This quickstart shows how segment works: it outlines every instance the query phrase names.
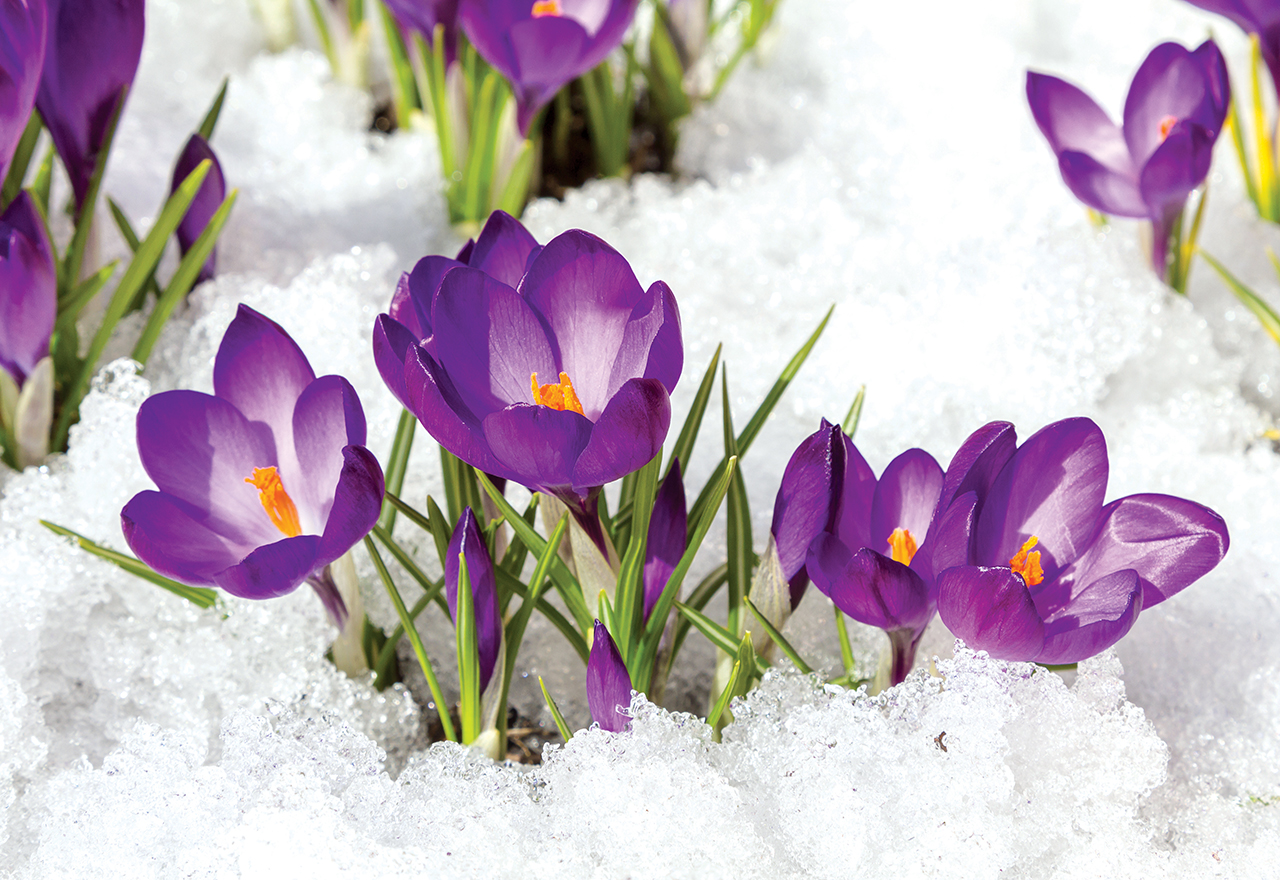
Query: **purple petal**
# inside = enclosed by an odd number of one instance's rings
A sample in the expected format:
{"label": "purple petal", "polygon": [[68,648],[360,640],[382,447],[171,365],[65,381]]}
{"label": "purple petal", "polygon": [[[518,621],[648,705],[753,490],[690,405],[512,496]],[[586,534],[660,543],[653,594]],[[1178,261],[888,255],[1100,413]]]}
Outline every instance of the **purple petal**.
{"label": "purple petal", "polygon": [[805,565],[816,587],[830,597],[835,605],[855,620],[887,630],[907,629],[916,632],[922,631],[933,616],[934,608],[929,599],[929,588],[917,574],[906,566],[864,547],[854,552],[834,536],[824,533],[815,539],[809,550]]}
{"label": "purple petal", "polygon": [[1148,208],[1148,216],[1154,219],[1180,211],[1191,191],[1206,179],[1211,162],[1214,137],[1200,126],[1187,122],[1179,122],[1169,131],[1168,135],[1152,154],[1142,169],[1139,184],[1141,196]]}
{"label": "purple petal", "polygon": [[623,337],[607,386],[611,396],[628,379],[641,377],[661,380],[669,393],[673,392],[682,372],[683,362],[683,346],[679,311],[673,294],[664,282],[657,281],[644,293],[649,305],[643,301],[635,307],[625,327]]}
{"label": "purple petal", "polygon": [[573,486],[575,466],[592,437],[592,424],[582,416],[570,411],[559,411],[540,405],[518,404],[488,415],[483,421],[483,430],[488,449],[500,464],[497,473],[521,483],[532,491],[552,491]]}
{"label": "purple petal", "polygon": [[[823,418],[819,429],[800,444],[790,458],[784,471],[775,501],[771,528],[784,578],[790,581],[804,570],[809,545],[820,532],[834,530],[834,520],[839,507],[838,501],[848,458],[847,450],[853,448],[838,425],[832,425]],[[869,480],[874,490],[873,475]]]}
{"label": "purple petal", "polygon": [[1035,661],[1046,664],[1060,664],[1073,663],[1094,656],[1117,642],[1131,629],[1141,611],[1143,589],[1137,574],[1132,569],[1114,572],[1088,585],[1065,602],[1056,601],[1052,594],[1058,590],[1043,591],[1035,596],[1036,605],[1045,618],[1045,643]]}
{"label": "purple petal", "polygon": [[293,339],[278,324],[241,303],[223,338],[214,363],[213,384],[216,396],[231,403],[250,421],[264,423],[273,434],[280,466],[293,472],[296,468],[292,428],[293,411],[299,397],[315,378],[307,359]]}
{"label": "purple petal", "polygon": [[[258,468],[280,465],[269,431],[262,425],[251,424],[233,405],[217,397],[193,391],[178,390],[159,393],[144,401],[137,416],[137,441],[142,466],[161,491],[186,502],[209,528],[242,546],[257,546],[278,540],[282,535],[268,518],[260,502],[258,489],[244,481]],[[295,487],[285,485],[286,492]]]}
{"label": "purple petal", "polygon": [[381,512],[385,489],[382,471],[376,459],[368,449],[362,446],[347,446],[342,449],[343,462],[326,519],[320,545],[317,551],[319,565],[325,565],[338,558],[371,531]]}
{"label": "purple petal", "polygon": [[498,210],[491,213],[481,233],[468,253],[465,262],[473,268],[477,268],[506,285],[514,289],[518,287],[532,252],[539,247],[537,242],[521,223],[506,212]]}
{"label": "purple petal", "polygon": [[292,427],[298,470],[292,473],[284,470],[280,475],[286,484],[294,487],[289,491],[297,507],[304,533],[317,534],[323,531],[333,499],[333,493],[344,464],[344,446],[364,446],[366,435],[364,414],[357,393],[347,380],[338,376],[324,376],[310,384],[298,399],[293,415]]}
{"label": "purple petal", "polygon": [[938,579],[937,613],[950,631],[972,648],[985,651],[996,659],[1029,661],[1036,659],[1045,642],[1045,625],[1021,577],[1006,567],[986,567],[962,566],[943,571]]}
{"label": "purple petal", "polygon": [[[650,303],[625,258],[596,236],[579,230],[570,230],[549,241],[530,266],[520,286],[520,293],[546,323],[548,337],[558,346],[559,369],[568,374],[587,417],[595,421],[616,391],[612,380],[615,362],[623,355],[623,341],[636,308]],[[619,377],[622,381],[641,375],[634,371]],[[647,362],[648,347],[644,349],[644,358]]]}
{"label": "purple petal", "polygon": [[920,545],[925,541],[943,485],[943,471],[931,455],[920,449],[910,449],[897,456],[886,468],[877,482],[873,498],[870,522],[870,548],[882,553],[887,550],[889,537],[894,530],[900,528],[907,530]]}
{"label": "purple petal", "polygon": [[[176,230],[180,251],[184,256],[193,246],[221,205],[226,195],[226,185],[221,166],[213,150],[204,138],[197,133],[189,138],[175,165],[171,185],[171,192],[176,191],[179,186],[196,168],[203,161],[208,160],[212,163],[208,173]],[[216,265],[216,247],[198,274],[197,284],[214,277]]]}
{"label": "purple petal", "polygon": [[1103,507],[1096,535],[1090,547],[1074,564],[1063,570],[1058,579],[1062,584],[1089,583],[1114,572],[1131,568],[1141,580],[1144,609],[1163,601],[1181,590],[1215,567],[1225,554],[1229,545],[1227,528],[1221,517],[1212,510],[1189,500],[1158,494],[1129,495]]}
{"label": "purple petal", "polygon": [[644,591],[644,619],[647,621],[671,575],[685,551],[687,542],[687,519],[686,500],[681,475],[680,461],[675,460],[657,493],[650,518],[643,577]]}
{"label": "purple petal", "polygon": [[1064,181],[1074,196],[1086,205],[1104,213],[1120,216],[1139,218],[1148,217],[1148,211],[1137,185],[1136,179],[1107,167],[1088,154],[1076,151],[1068,151],[1059,154],[1059,169]]}
{"label": "purple petal", "polygon": [[404,407],[412,409],[405,379],[405,365],[410,349],[416,347],[416,340],[411,331],[398,321],[387,315],[379,315],[375,320],[373,335],[373,351],[375,363],[384,382]]}
{"label": "purple petal", "polygon": [[403,272],[398,280],[389,305],[387,315],[393,320],[400,324],[412,334],[415,342],[420,341],[431,335],[424,326],[422,318],[418,314],[411,297],[409,280],[411,273]]}
{"label": "purple petal", "polygon": [[931,596],[936,598],[936,573],[955,566],[972,564],[972,536],[977,519],[978,496],[976,492],[970,491],[959,496],[931,524],[926,539],[919,547],[910,567],[919,574],[931,588]]}
{"label": "purple petal", "polygon": [[1056,77],[1028,71],[1026,82],[1026,94],[1033,117],[1055,153],[1060,157],[1067,152],[1086,154],[1102,167],[1128,179],[1137,175],[1121,130],[1093,100],[1080,89]]}
{"label": "purple petal", "polygon": [[1123,133],[1135,166],[1142,167],[1163,140],[1162,123],[1168,116],[1176,120],[1208,121],[1202,108],[1215,102],[1204,69],[1186,48],[1176,43],[1166,42],[1157,46],[1149,53],[1132,80],[1124,108]]}
{"label": "purple petal", "polygon": [[515,478],[514,474],[499,462],[490,448],[478,415],[471,411],[452,384],[450,378],[420,346],[412,345],[407,350],[404,368],[404,378],[409,408],[432,437],[447,450],[469,464],[504,478]]}
{"label": "purple petal", "polygon": [[217,574],[214,579],[218,586],[235,596],[252,599],[267,599],[283,595],[295,589],[323,564],[318,561],[317,552],[321,539],[313,535],[299,535],[262,546],[253,551],[239,563]]}
{"label": "purple petal", "polygon": [[1210,39],[1205,41],[1192,52],[1192,57],[1204,72],[1207,83],[1207,99],[1191,119],[1211,132],[1221,132],[1231,100],[1231,88],[1225,59],[1214,41]]}
{"label": "purple petal", "polygon": [[204,522],[204,514],[189,504],[163,492],[145,491],[136,495],[126,504],[121,513],[122,530],[126,541],[135,555],[158,573],[191,585],[214,585],[216,574],[236,564],[257,546],[240,542],[212,530]]}
{"label": "purple petal", "polygon": [[632,683],[625,665],[611,636],[600,621],[596,619],[593,642],[586,670],[586,690],[588,705],[594,721],[604,730],[619,732],[625,730],[631,719],[626,713],[630,706],[632,697]]}
{"label": "purple petal", "polygon": [[459,556],[465,558],[472,599],[477,635],[481,691],[486,687],[494,670],[502,636],[502,628],[492,561],[470,507],[466,507],[452,534],[445,563],[446,592],[451,615],[456,625],[460,570]]}
{"label": "purple petal", "polygon": [[42,75],[36,102],[72,184],[78,209],[83,203],[106,132],[124,87],[131,86],[141,54],[144,31],[144,0],[48,0],[48,35]]}
{"label": "purple petal", "polygon": [[[428,256],[419,260],[407,278],[407,293],[416,324],[416,328],[407,322],[401,322],[418,334],[418,340],[422,340],[434,334],[431,315],[436,295],[445,275],[451,270],[466,265],[456,260],[441,256]],[[401,294],[398,286],[396,295],[393,299],[393,307]],[[409,311],[401,306],[401,313]]]}
{"label": "purple petal", "polygon": [[653,379],[632,379],[626,383],[610,401],[591,429],[589,441],[579,456],[573,470],[574,490],[580,494],[591,488],[601,486],[639,469],[660,452],[670,425],[671,410],[669,396],[660,381]]}
{"label": "purple petal", "polygon": [[27,2],[7,2],[0,5],[0,37],[4,44],[4,51],[0,52],[0,107],[5,108],[0,115],[0,180],[6,177],[17,145],[21,138],[35,103],[46,50],[47,10],[43,0],[27,0]]}
{"label": "purple petal", "polygon": [[29,194],[23,190],[11,203],[0,218],[0,368],[7,370],[20,387],[39,361],[49,353],[49,345],[56,318],[57,302],[56,272],[46,231]]}
{"label": "purple petal", "polygon": [[976,492],[979,499],[985,498],[998,473],[1012,457],[1016,449],[1016,430],[1012,424],[998,421],[987,424],[970,435],[956,452],[947,468],[942,491],[939,501],[940,506],[947,506],[958,496],[971,491]]}
{"label": "purple petal", "polygon": [[[553,349],[536,314],[516,291],[478,270],[464,267],[449,271],[437,292],[432,314],[433,337],[430,351],[470,409],[480,416],[515,403],[532,403],[531,375],[537,372],[539,384],[556,383],[559,371]],[[578,377],[570,373],[577,391]]]}
{"label": "purple petal", "polygon": [[1031,536],[1037,537],[1045,580],[1052,580],[1058,569],[1076,559],[1090,544],[1105,495],[1108,469],[1105,439],[1097,425],[1087,418],[1071,418],[1044,427],[1021,446],[997,478],[980,513],[976,531],[975,559],[982,565],[1005,566]]}

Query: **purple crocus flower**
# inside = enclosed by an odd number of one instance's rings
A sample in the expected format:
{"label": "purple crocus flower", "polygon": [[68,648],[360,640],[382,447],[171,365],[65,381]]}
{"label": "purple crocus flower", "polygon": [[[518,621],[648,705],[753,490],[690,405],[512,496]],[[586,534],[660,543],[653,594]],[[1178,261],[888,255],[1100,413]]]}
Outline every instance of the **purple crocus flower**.
{"label": "purple crocus flower", "polygon": [[1280,88],[1280,3],[1275,0],[1186,0],[1191,4],[1207,11],[1221,15],[1231,20],[1247,33],[1258,36],[1261,57],[1269,69],[1274,83]]}
{"label": "purple crocus flower", "polygon": [[[180,251],[184,256],[193,246],[221,205],[226,195],[226,184],[219,161],[207,141],[196,132],[188,140],[177,160],[172,177],[171,192],[176,190],[203,160],[209,160],[212,166],[176,230]],[[216,264],[216,246],[197,276],[197,285],[214,277]]]}
{"label": "purple crocus flower", "polygon": [[[470,265],[450,267],[428,301],[429,282],[415,289],[411,274],[407,292],[418,327],[409,327],[389,315],[378,316],[374,334],[374,355],[385,382],[443,447],[470,465],[561,499],[603,552],[605,544],[596,509],[600,487],[645,465],[660,449],[670,423],[670,397],[684,365],[679,315],[672,291],[660,280],[644,291],[624,258],[602,240],[581,230],[569,230],[528,255],[527,267],[514,287],[487,271]],[[518,256],[510,241],[483,254],[484,233],[466,258],[471,262]]]}
{"label": "purple crocus flower", "polygon": [[941,466],[925,451],[913,448],[893,459],[877,481],[855,446],[846,438],[844,482],[833,487],[840,495],[839,508],[833,527],[820,533],[808,547],[805,564],[813,584],[851,618],[887,631],[892,649],[889,684],[900,684],[913,665],[916,646],[935,611],[934,572],[935,516],[945,480]]}
{"label": "purple crocus flower", "polygon": [[586,671],[586,688],[588,707],[594,720],[602,729],[614,732],[622,732],[631,721],[628,711],[632,698],[632,684],[628,671],[614,642],[606,627],[597,619],[594,626],[594,636]]}
{"label": "purple crocus flower", "polygon": [[109,125],[125,87],[131,85],[139,62],[144,34],[144,0],[47,0],[49,15],[48,39],[42,76],[36,102],[71,181],[78,210],[82,206]]}
{"label": "purple crocus flower", "polygon": [[480,669],[480,689],[484,691],[491,678],[501,645],[503,631],[496,589],[496,579],[491,558],[471,508],[466,507],[452,534],[445,563],[445,579],[447,598],[451,617],[456,623],[459,575],[460,571],[459,556],[465,557],[476,626]]}
{"label": "purple crocus flower", "polygon": [[1152,263],[1161,279],[1167,278],[1168,240],[1190,194],[1208,175],[1212,150],[1226,116],[1230,91],[1224,59],[1214,42],[1208,40],[1192,52],[1175,43],[1163,43],[1154,48],[1137,71],[1126,98],[1122,127],[1112,123],[1105,111],[1080,89],[1050,75],[1028,72],[1026,84],[1027,97],[1036,122],[1058,158],[1062,178],[1075,196],[1089,207],[1108,214],[1150,220],[1153,232]]}
{"label": "purple crocus flower", "polygon": [[422,35],[428,45],[432,45],[436,25],[444,25],[444,47],[446,54],[446,65],[454,60],[457,50],[457,24],[459,0],[382,0],[403,32],[416,31]]}
{"label": "purple crocus flower", "polygon": [[371,530],[380,512],[384,489],[383,474],[373,454],[365,447],[366,427],[361,403],[348,380],[335,375],[316,377],[304,354],[281,327],[242,304],[223,338],[214,363],[213,395],[187,390],[166,391],[144,401],[137,416],[137,438],[142,465],[160,490],[139,492],[121,511],[123,534],[135,554],[157,572],[192,585],[216,585],[237,596],[261,600],[289,593],[305,580],[315,588],[339,629],[346,621],[346,608],[325,568]]}
{"label": "purple crocus flower", "polygon": [[509,80],[517,102],[517,121],[521,134],[526,136],[538,111],[567,83],[600,64],[621,43],[640,0],[461,0],[459,19],[465,33],[482,57]]}
{"label": "purple crocus flower", "polygon": [[1000,659],[1031,660],[1046,664],[1067,664],[1091,657],[1117,642],[1130,630],[1141,610],[1163,601],[1214,568],[1230,544],[1225,524],[1215,512],[1190,500],[1155,494],[1131,495],[1103,505],[1109,471],[1105,440],[1098,426],[1087,418],[1071,418],[1044,427],[1016,450],[1013,426],[996,422],[980,430],[985,440],[967,447],[986,447],[969,473],[961,474],[976,514],[970,563],[945,569],[938,578],[938,611],[946,626],[969,645]]}
{"label": "purple crocus flower", "polygon": [[681,474],[680,462],[676,460],[657,492],[650,518],[643,575],[644,603],[643,618],[647,621],[687,547],[687,519],[686,500]]}
{"label": "purple crocus flower", "polygon": [[0,182],[5,178],[14,152],[27,124],[34,106],[45,56],[47,13],[45,0],[12,0],[0,5]]}
{"label": "purple crocus flower", "polygon": [[22,190],[0,217],[0,367],[10,374],[19,389],[39,362],[47,356],[56,318],[57,300],[56,273],[51,246],[44,223],[30,195]]}

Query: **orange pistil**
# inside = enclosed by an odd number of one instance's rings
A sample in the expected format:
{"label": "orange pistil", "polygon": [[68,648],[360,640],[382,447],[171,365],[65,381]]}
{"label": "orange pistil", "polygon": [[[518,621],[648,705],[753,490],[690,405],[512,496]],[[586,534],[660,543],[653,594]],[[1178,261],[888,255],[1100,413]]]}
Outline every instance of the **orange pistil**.
{"label": "orange pistil", "polygon": [[918,549],[915,540],[908,530],[896,527],[888,539],[888,543],[891,549],[891,558],[895,561],[905,565],[910,565],[913,558]]}
{"label": "orange pistil", "polygon": [[1038,543],[1038,538],[1034,535],[1024,543],[1019,551],[1009,561],[1010,568],[1023,579],[1028,588],[1040,584],[1044,578],[1043,572],[1040,561],[1041,552],[1032,550]]}
{"label": "orange pistil", "polygon": [[571,411],[585,416],[584,411],[567,374],[562,371],[559,375],[559,383],[539,385],[536,372],[531,374],[531,385],[534,404],[542,405],[558,411]]}
{"label": "orange pistil", "polygon": [[532,17],[536,18],[546,16],[554,16],[559,17],[563,16],[560,0],[535,0],[532,7]]}
{"label": "orange pistil", "polygon": [[1159,121],[1159,131],[1161,142],[1165,140],[1173,126],[1177,124],[1178,118],[1172,115],[1167,115]]}
{"label": "orange pistil", "polygon": [[285,490],[275,467],[255,468],[252,476],[245,478],[245,482],[254,485],[260,492],[260,501],[268,517],[281,533],[289,537],[301,535],[301,528],[296,506]]}

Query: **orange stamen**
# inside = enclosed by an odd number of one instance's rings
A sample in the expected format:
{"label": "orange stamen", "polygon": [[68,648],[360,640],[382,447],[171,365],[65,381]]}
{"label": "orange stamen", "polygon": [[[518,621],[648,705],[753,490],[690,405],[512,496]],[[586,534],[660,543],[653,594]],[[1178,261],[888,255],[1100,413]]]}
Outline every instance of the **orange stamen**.
{"label": "orange stamen", "polygon": [[531,385],[534,404],[542,405],[558,411],[571,411],[585,416],[584,411],[567,374],[562,371],[559,375],[559,383],[539,385],[536,372],[531,374]]}
{"label": "orange stamen", "polygon": [[1030,549],[1038,544],[1037,536],[1033,536],[1024,543],[1019,551],[1009,561],[1010,568],[1023,579],[1028,588],[1040,584],[1044,578],[1043,572],[1040,561],[1041,552]]}
{"label": "orange stamen", "polygon": [[918,549],[915,540],[908,530],[896,527],[888,539],[888,543],[891,549],[891,558],[895,561],[909,566]]}
{"label": "orange stamen", "polygon": [[268,517],[281,533],[289,537],[301,535],[301,528],[296,506],[285,490],[275,467],[255,468],[252,476],[245,478],[245,482],[254,485],[260,492],[260,501]]}
{"label": "orange stamen", "polygon": [[535,0],[532,7],[532,17],[536,18],[546,16],[554,16],[559,17],[563,16],[560,0]]}
{"label": "orange stamen", "polygon": [[1179,121],[1178,118],[1172,115],[1167,115],[1159,121],[1159,131],[1161,141],[1165,140],[1173,126]]}

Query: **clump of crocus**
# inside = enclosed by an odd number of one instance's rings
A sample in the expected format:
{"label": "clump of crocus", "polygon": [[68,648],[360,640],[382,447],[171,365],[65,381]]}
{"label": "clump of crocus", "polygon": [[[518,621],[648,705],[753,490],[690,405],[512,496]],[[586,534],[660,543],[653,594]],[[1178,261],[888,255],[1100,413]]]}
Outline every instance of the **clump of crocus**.
{"label": "clump of crocus", "polygon": [[[1179,291],[1185,288],[1186,271],[1194,245],[1191,234],[1182,242],[1182,215],[1189,196],[1206,178],[1215,141],[1221,131],[1231,96],[1224,59],[1214,42],[1208,40],[1192,52],[1175,43],[1163,43],[1152,50],[1136,73],[1126,98],[1122,126],[1115,125],[1104,111],[1078,87],[1052,76],[1028,71],[1025,89],[1034,119],[1057,156],[1062,177],[1074,195],[1089,207],[1106,214],[1149,220],[1152,234],[1151,260],[1157,275]],[[1171,251],[1171,239],[1180,244]]]}
{"label": "clump of crocus", "polygon": [[527,136],[535,116],[564,85],[601,63],[621,43],[640,0],[461,0],[458,18],[465,33],[482,57],[509,81],[517,102],[517,121],[521,134]]}
{"label": "clump of crocus", "polygon": [[[528,249],[527,263],[513,287],[506,269],[473,268],[480,263],[514,267],[527,243],[506,218],[488,241],[489,227],[466,256],[469,265],[447,268],[436,287],[409,279],[407,293],[418,327],[411,328],[390,315],[379,315],[374,330],[374,355],[385,382],[444,448],[474,467],[560,499],[603,553],[605,540],[596,511],[600,487],[644,466],[661,448],[670,423],[670,394],[682,373],[683,353],[679,314],[673,294],[663,281],[642,289],[626,260],[602,240],[579,229],[563,233],[541,248]],[[401,317],[410,316],[400,292],[396,292]],[[420,263],[424,279],[435,275]]]}
{"label": "clump of crocus", "polygon": [[42,462],[47,452],[53,410],[54,372],[49,350],[56,319],[57,301],[56,269],[45,225],[29,193],[21,191],[0,217],[0,442],[4,447],[4,459],[16,469]]}
{"label": "clump of crocus", "polygon": [[628,712],[632,696],[632,682],[616,645],[608,629],[597,619],[594,624],[594,635],[586,672],[586,691],[588,706],[594,721],[604,730],[619,732],[625,730],[631,719]]}
{"label": "clump of crocus", "polygon": [[180,389],[153,395],[142,404],[136,420],[140,460],[159,491],[142,491],[127,503],[121,513],[123,534],[136,555],[157,572],[188,584],[217,586],[240,598],[265,599],[288,593],[307,581],[316,591],[333,621],[342,630],[349,611],[327,568],[372,529],[380,513],[384,489],[382,470],[365,444],[366,426],[361,403],[349,382],[336,374],[317,378],[303,352],[280,326],[242,304],[223,338],[214,363],[214,395]]}
{"label": "clump of crocus", "polygon": [[[193,246],[221,205],[226,195],[226,185],[221,166],[216,155],[204,137],[197,133],[190,137],[176,161],[171,184],[171,191],[175,191],[203,160],[209,160],[212,166],[176,230],[176,234],[181,252],[184,256]],[[216,248],[199,272],[196,283],[201,283],[212,278],[216,270]]]}
{"label": "clump of crocus", "polygon": [[13,0],[0,5],[0,39],[6,50],[0,53],[0,182],[5,178],[15,150],[23,134],[35,102],[45,56],[47,17],[45,0]]}
{"label": "clump of crocus", "polygon": [[145,26],[143,0],[47,0],[49,14],[48,41],[36,104],[71,181],[77,208],[82,206],[108,130],[124,96],[124,90],[132,84],[140,58]]}
{"label": "clump of crocus", "polygon": [[1122,639],[1142,611],[1174,595],[1216,566],[1228,549],[1228,531],[1220,516],[1196,502],[1159,494],[1130,495],[1103,505],[1109,471],[1105,440],[1096,423],[1082,417],[1049,424],[1017,448],[1013,425],[997,422],[985,427],[968,440],[962,468],[956,469],[958,498],[975,516],[969,562],[942,571],[938,579],[938,614],[951,631],[969,645],[1002,659],[1066,665],[1091,657]]}

